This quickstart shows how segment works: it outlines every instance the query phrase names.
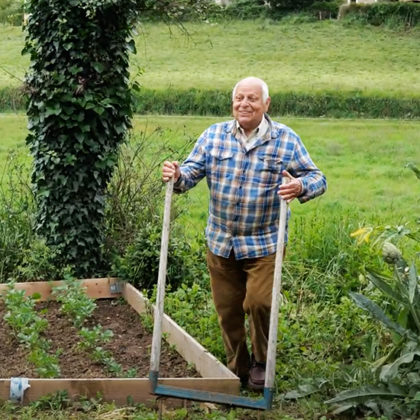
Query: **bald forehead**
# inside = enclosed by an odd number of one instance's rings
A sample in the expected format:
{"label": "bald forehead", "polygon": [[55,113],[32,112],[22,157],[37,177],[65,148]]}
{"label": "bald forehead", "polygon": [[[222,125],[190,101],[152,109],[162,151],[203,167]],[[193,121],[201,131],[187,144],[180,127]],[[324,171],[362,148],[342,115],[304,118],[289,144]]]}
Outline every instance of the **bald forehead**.
{"label": "bald forehead", "polygon": [[248,77],[239,81],[235,86],[232,92],[232,101],[239,90],[251,90],[255,92],[259,97],[260,95],[265,103],[269,96],[268,87],[263,80],[256,77]]}
{"label": "bald forehead", "polygon": [[246,79],[239,82],[236,87],[236,91],[241,88],[244,89],[255,90],[259,92],[262,96],[263,90],[262,84],[258,80],[252,79]]}

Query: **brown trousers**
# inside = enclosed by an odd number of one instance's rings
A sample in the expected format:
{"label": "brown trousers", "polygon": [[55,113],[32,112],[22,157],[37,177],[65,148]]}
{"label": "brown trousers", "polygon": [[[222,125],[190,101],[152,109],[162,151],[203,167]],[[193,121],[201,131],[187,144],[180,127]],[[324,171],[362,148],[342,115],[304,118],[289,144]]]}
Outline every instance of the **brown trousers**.
{"label": "brown trousers", "polygon": [[239,260],[235,260],[233,250],[228,258],[220,257],[207,250],[207,262],[210,274],[212,293],[225,347],[228,368],[238,376],[242,378],[248,375],[250,364],[250,359],[246,339],[245,314],[248,315],[251,343],[251,349],[256,361],[264,363],[266,361],[273,280],[275,263],[275,253],[264,257]]}

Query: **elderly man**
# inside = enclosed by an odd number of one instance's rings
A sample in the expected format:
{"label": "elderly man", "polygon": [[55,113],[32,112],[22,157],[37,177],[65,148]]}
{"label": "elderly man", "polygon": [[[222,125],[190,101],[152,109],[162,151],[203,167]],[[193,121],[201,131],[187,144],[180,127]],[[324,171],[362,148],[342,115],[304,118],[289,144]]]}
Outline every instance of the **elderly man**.
{"label": "elderly man", "polygon": [[[240,377],[242,383],[255,390],[264,389],[266,356],[280,204],[279,195],[289,202],[295,198],[303,203],[323,193],[326,189],[326,178],[313,162],[298,135],[285,125],[272,121],[267,114],[270,103],[268,88],[263,80],[253,77],[248,77],[238,82],[233,90],[232,99],[233,120],[212,125],[199,138],[189,156],[181,166],[176,161],[163,163],[162,176],[164,181],[174,178],[174,192],[183,192],[195,186],[205,176],[210,192],[209,216],[206,229],[207,249],[207,262],[210,274],[212,293],[222,333],[226,354],[228,368]],[[248,350],[246,340],[245,315],[248,315],[251,343],[251,356]],[[289,183],[281,185],[283,177],[288,177]]]}

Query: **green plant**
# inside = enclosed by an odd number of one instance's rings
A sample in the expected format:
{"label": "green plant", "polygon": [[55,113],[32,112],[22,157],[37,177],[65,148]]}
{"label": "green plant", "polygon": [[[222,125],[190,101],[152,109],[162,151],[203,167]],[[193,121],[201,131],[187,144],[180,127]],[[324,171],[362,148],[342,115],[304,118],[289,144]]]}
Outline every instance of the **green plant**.
{"label": "green plant", "polygon": [[3,299],[8,310],[4,317],[5,321],[9,324],[20,343],[31,349],[27,359],[36,366],[36,370],[41,377],[56,377],[60,375],[60,370],[58,362],[59,350],[54,354],[49,354],[50,345],[50,341],[41,335],[48,328],[48,321],[38,315],[35,306],[37,300],[40,297],[37,295],[25,297],[25,291],[16,289],[12,281],[8,286],[8,290]]}
{"label": "green plant", "polygon": [[101,324],[89,329],[85,327],[80,330],[79,333],[81,339],[78,345],[79,347],[89,353],[90,357],[95,361],[104,365],[109,373],[116,375],[119,377],[135,377],[137,373],[136,369],[129,369],[124,372],[122,366],[116,362],[111,352],[103,348],[102,344],[109,342],[113,335],[112,330],[103,330]]}
{"label": "green plant", "polygon": [[[163,185],[159,173],[162,161],[170,155],[176,160],[186,153],[185,149],[191,145],[191,141],[187,140],[184,145],[177,149],[169,142],[173,135],[170,131],[157,127],[147,134],[146,130],[130,135],[130,143],[122,146],[117,166],[107,190],[107,204],[105,210],[105,236],[104,253],[110,261],[115,256],[124,254],[127,246],[133,243],[139,231],[143,229],[144,224],[157,221],[156,215],[160,213],[161,205],[157,204],[159,198],[163,204]],[[171,208],[175,219],[178,212],[176,201]]]}
{"label": "green plant", "polygon": [[207,349],[213,354],[221,360],[225,359],[225,355],[216,313],[212,301],[211,293],[207,283],[207,287],[195,283],[190,285],[182,284],[175,290],[167,294],[165,301],[165,310],[180,326],[184,328],[194,337]]}
{"label": "green plant", "polygon": [[[157,281],[159,268],[161,233],[161,217],[154,216],[151,221],[145,221],[142,226],[139,226],[136,237],[133,243],[128,246],[125,255],[121,258],[117,258],[114,268],[115,272],[124,279],[134,284],[140,289],[151,290]],[[179,228],[171,227],[171,236],[168,248],[167,279],[167,283],[174,288],[178,287],[183,283],[190,285],[194,282],[199,280],[204,281],[208,278],[206,266],[202,248],[194,250],[186,237],[181,225],[178,224]]]}
{"label": "green plant", "polygon": [[36,366],[36,370],[38,374],[41,378],[56,378],[60,376],[59,356],[62,351],[58,351],[54,354],[50,354],[45,348],[41,347],[35,347],[28,356],[28,360]]}
{"label": "green plant", "polygon": [[106,186],[110,179],[115,165],[119,146],[126,136],[132,114],[132,95],[129,88],[128,53],[135,50],[131,35],[132,26],[137,16],[137,2],[133,0],[104,0],[99,2],[79,0],[68,2],[42,0],[28,3],[29,18],[24,52],[30,55],[31,62],[25,85],[29,95],[27,111],[30,132],[27,141],[34,159],[33,183],[37,206],[36,231],[46,238],[47,244],[56,246],[59,250],[55,262],[58,267],[74,263],[77,275],[95,274],[103,268],[101,253]]}
{"label": "green plant", "polygon": [[418,4],[410,2],[401,2],[383,2],[371,4],[358,4],[342,5],[340,8],[339,17],[344,18],[349,21],[353,21],[370,24],[375,26],[384,25],[395,28],[399,28],[404,27],[408,29],[416,26],[420,20],[420,7]]}
{"label": "green plant", "polygon": [[60,311],[68,317],[75,327],[80,328],[92,314],[96,307],[95,301],[86,294],[81,282],[74,279],[72,275],[67,273],[64,279],[64,284],[53,288],[52,293],[56,300],[61,303]]}
{"label": "green plant", "polygon": [[[337,404],[337,412],[345,411],[357,407],[362,406],[378,413],[383,413],[388,416],[418,416],[420,412],[420,280],[414,260],[410,266],[398,248],[390,242],[384,241],[382,251],[384,260],[393,267],[393,275],[368,270],[367,279],[380,291],[381,301],[387,304],[385,310],[373,300],[360,293],[350,293],[351,297],[358,306],[368,312],[388,329],[392,342],[391,348],[388,353],[373,364],[373,369],[377,374],[376,383],[368,385],[355,389],[343,391],[334,398],[326,402]],[[390,233],[388,228],[387,237],[408,236],[416,242],[420,243],[419,230],[413,234],[410,230],[396,229]],[[369,233],[373,232],[360,229],[358,233],[364,241]],[[420,171],[412,164],[409,166],[420,180]],[[383,230],[375,242],[379,242],[383,235]]]}
{"label": "green plant", "polygon": [[23,0],[0,0],[0,23],[7,24],[17,25],[21,25],[23,21]]}

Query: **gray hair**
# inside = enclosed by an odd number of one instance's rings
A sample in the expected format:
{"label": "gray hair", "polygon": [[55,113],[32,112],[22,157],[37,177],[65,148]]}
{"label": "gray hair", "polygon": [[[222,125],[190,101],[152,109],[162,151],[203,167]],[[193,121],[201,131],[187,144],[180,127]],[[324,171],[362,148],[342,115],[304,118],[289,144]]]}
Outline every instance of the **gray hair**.
{"label": "gray hair", "polygon": [[237,82],[233,89],[232,94],[232,100],[233,102],[236,92],[236,91],[239,85],[244,82],[254,82],[258,83],[261,87],[262,93],[262,99],[264,103],[266,102],[269,97],[269,91],[268,86],[262,79],[255,77],[247,77]]}

